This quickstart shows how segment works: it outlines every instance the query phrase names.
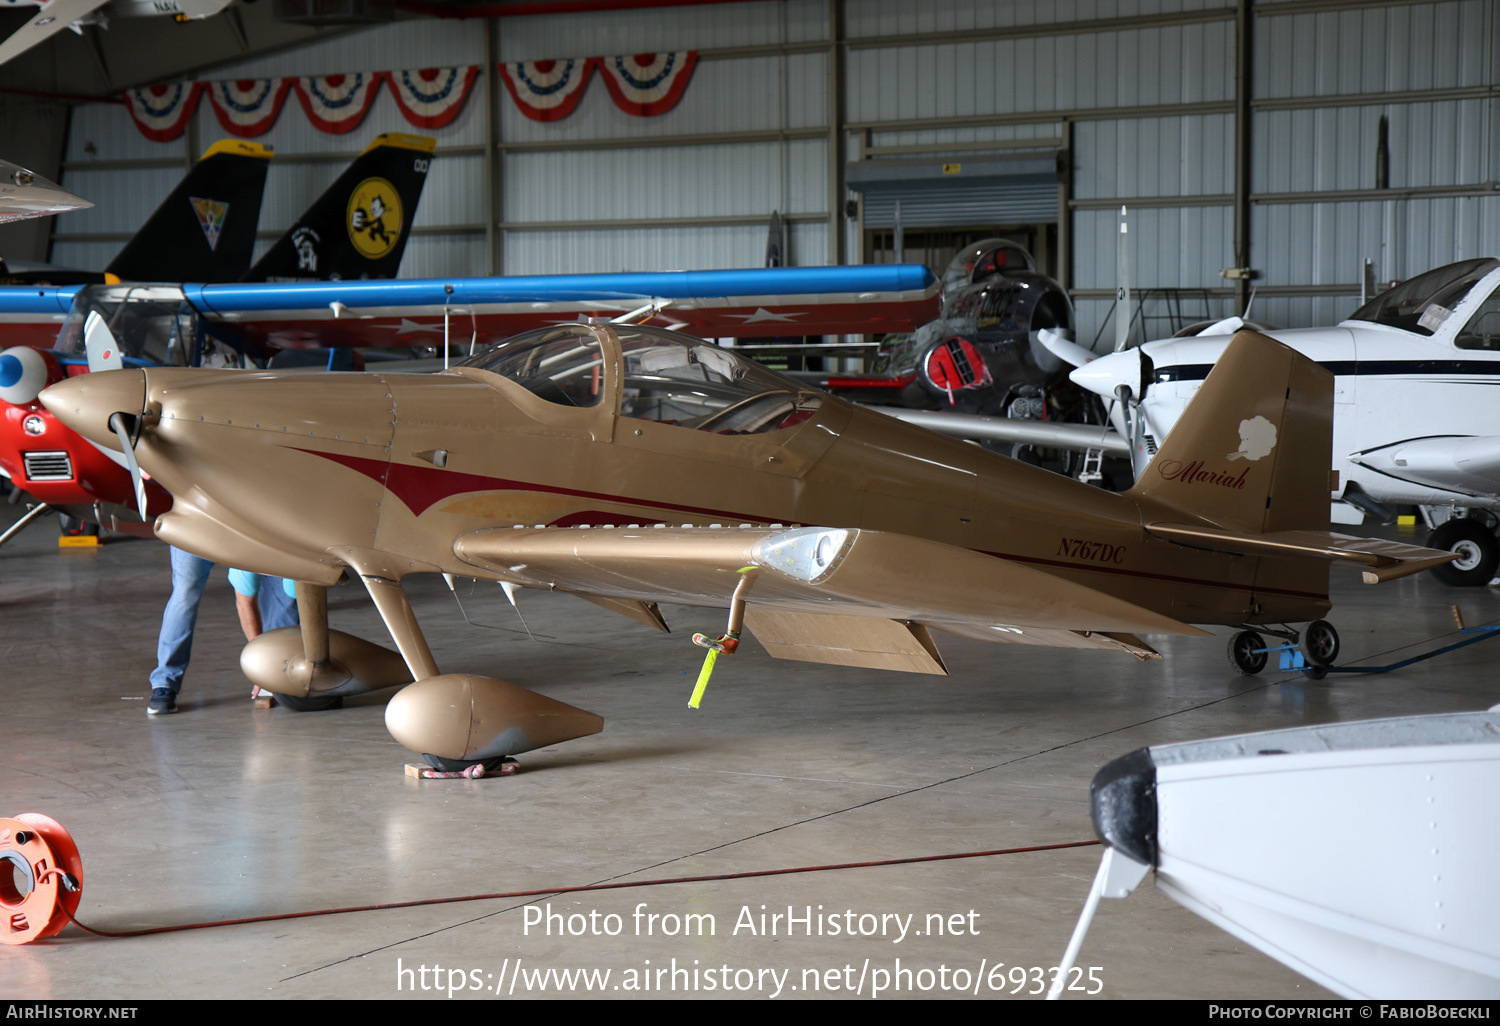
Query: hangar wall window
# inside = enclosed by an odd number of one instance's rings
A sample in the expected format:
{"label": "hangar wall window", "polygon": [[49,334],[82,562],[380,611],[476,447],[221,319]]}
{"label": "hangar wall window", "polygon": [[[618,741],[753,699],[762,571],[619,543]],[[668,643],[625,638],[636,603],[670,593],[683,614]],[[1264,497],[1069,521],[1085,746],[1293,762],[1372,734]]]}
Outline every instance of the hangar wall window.
{"label": "hangar wall window", "polygon": [[460,364],[489,371],[510,379],[544,400],[560,405],[586,408],[598,405],[603,395],[603,360],[599,342],[585,326],[565,325],[530,331],[489,347]]}

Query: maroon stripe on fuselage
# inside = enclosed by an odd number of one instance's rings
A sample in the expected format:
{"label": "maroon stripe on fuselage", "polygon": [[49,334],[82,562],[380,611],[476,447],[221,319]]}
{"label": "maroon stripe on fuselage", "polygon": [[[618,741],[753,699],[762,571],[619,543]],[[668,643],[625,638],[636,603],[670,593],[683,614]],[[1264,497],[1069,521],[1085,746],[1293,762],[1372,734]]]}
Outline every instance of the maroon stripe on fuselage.
{"label": "maroon stripe on fuselage", "polygon": [[417,517],[438,501],[458,494],[487,491],[525,491],[567,495],[577,497],[708,516],[719,516],[736,522],[787,523],[776,518],[716,509],[639,500],[628,497],[556,486],[469,474],[435,468],[411,466],[362,457],[334,454],[299,448],[297,450],[322,457],[350,468],[386,485]]}
{"label": "maroon stripe on fuselage", "polygon": [[[781,523],[796,526],[794,522],[779,518],[715,509],[665,503],[590,491],[468,474],[436,468],[410,466],[362,457],[333,454],[299,448],[297,449],[346,466],[382,483],[416,515],[420,515],[435,503],[453,495],[484,491],[525,491],[558,494],[638,506],[644,508],[720,517],[736,522]],[[1326,599],[1326,594],[1246,585],[1232,585],[1221,582],[1129,569],[1068,562],[988,550],[974,550],[1002,559],[1034,565],[1254,593],[1276,594],[1302,598]]]}

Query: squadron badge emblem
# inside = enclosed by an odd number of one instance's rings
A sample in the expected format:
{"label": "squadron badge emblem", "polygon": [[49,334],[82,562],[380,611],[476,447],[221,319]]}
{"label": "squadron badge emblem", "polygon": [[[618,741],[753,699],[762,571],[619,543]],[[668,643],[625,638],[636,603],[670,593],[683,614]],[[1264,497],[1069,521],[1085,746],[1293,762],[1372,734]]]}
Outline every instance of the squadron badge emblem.
{"label": "squadron badge emblem", "polygon": [[376,260],[391,252],[400,237],[404,214],[399,194],[394,186],[383,178],[374,177],[363,180],[351,193],[347,209],[346,224],[351,242],[359,253],[367,259]]}
{"label": "squadron badge emblem", "polygon": [[211,251],[216,249],[229,207],[228,203],[205,198],[189,197],[191,204]]}

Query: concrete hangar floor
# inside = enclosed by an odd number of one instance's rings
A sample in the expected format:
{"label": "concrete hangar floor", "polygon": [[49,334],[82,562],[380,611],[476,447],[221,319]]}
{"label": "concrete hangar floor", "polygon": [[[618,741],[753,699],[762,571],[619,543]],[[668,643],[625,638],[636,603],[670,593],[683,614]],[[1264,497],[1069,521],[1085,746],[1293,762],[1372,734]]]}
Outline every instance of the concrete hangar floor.
{"label": "concrete hangar floor", "polygon": [[[720,665],[699,712],[685,706],[701,658],[690,632],[719,627],[722,613],[669,607],[672,635],[661,635],[567,595],[523,594],[532,642],[492,584],[466,598],[472,618],[507,631],[468,626],[439,578],[416,579],[412,601],[444,670],[495,674],[604,715],[604,733],[522,756],[520,774],[498,779],[416,781],[401,768],[414,758],[385,732],[382,692],[321,714],[255,709],[237,663],[241,636],[222,569],[208,587],[179,714],[147,718],[144,698],[169,577],[167,547],[154,541],[116,540],[92,552],[58,551],[54,527],[44,521],[0,549],[4,701],[0,817],[35,811],[59,820],[78,842],[85,872],[80,921],[106,931],[455,896],[881,860],[1092,840],[1087,786],[1100,764],[1140,746],[1309,723],[1486,708],[1498,701],[1489,642],[1382,676],[1235,675],[1220,640],[1158,638],[1165,660],[940,640],[952,675],[940,678],[772,661],[753,641]],[[799,997],[899,996],[1004,996],[1038,989],[1031,971],[1060,959],[1100,858],[1097,846],[980,858],[369,911],[124,939],[93,938],[72,925],[47,942],[0,948],[0,993],[12,998],[313,997],[384,998],[584,996]],[[1104,902],[1078,962],[1096,971],[1101,998],[1305,998],[1331,995],[1143,885],[1130,899]],[[1336,573],[1334,620],[1343,637],[1342,663],[1390,662],[1452,632],[1455,601],[1471,626],[1500,619],[1500,598],[1490,589],[1449,589],[1426,575],[1373,588]],[[362,590],[330,591],[332,626],[385,641],[383,629]]]}

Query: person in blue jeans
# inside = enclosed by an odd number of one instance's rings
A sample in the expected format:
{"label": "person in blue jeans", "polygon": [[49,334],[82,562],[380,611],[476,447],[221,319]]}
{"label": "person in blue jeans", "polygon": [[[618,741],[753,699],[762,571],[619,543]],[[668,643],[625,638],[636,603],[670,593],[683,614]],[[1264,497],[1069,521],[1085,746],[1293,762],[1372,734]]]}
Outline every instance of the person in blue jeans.
{"label": "person in blue jeans", "polygon": [[[203,592],[214,563],[171,546],[172,594],[164,611],[158,645],[158,665],[150,675],[151,699],[147,709],[148,715],[175,713],[177,696],[190,659],[194,631]],[[259,594],[259,629],[267,630],[299,625],[292,582],[267,579],[282,586],[260,587],[258,575],[231,569],[231,583],[235,586],[242,625],[248,638],[254,638],[246,606],[254,607],[254,598]]]}

